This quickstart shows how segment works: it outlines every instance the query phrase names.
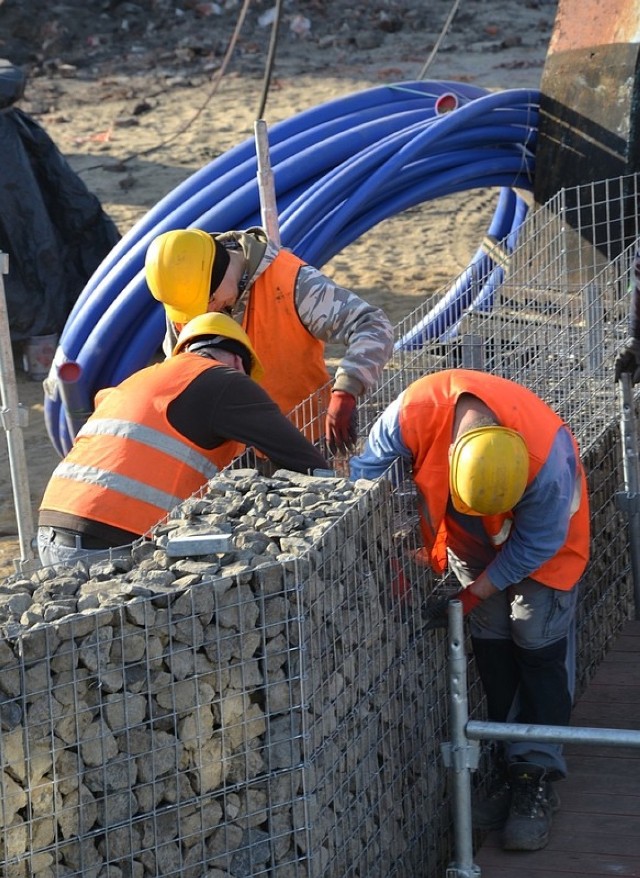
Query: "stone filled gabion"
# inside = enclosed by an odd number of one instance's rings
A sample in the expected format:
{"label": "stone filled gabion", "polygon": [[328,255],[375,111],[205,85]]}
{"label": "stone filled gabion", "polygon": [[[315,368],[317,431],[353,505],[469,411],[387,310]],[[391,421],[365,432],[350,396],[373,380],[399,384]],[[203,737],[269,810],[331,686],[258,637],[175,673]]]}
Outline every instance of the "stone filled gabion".
{"label": "stone filled gabion", "polygon": [[[383,510],[389,486],[279,471],[269,478],[244,469],[220,474],[133,547],[132,559],[41,569],[27,578],[16,575],[0,588],[0,769],[2,816],[0,851],[7,878],[74,876],[167,876],[225,878],[388,874],[408,843],[407,829],[423,802],[418,794],[416,754],[403,752],[412,780],[392,766],[413,722],[425,736],[434,733],[417,714],[416,692],[406,701],[407,668],[400,628],[378,599],[390,548]],[[231,539],[231,551],[198,557],[172,557],[165,551],[172,537],[223,533]]]}

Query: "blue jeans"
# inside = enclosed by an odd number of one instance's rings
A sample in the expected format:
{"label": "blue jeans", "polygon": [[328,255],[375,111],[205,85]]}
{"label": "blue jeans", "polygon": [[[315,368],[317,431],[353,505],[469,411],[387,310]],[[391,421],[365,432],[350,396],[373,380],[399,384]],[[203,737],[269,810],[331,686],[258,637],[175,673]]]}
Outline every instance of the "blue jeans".
{"label": "blue jeans", "polygon": [[114,560],[131,557],[131,544],[115,548],[99,549],[87,549],[82,547],[82,536],[77,536],[76,541],[76,546],[67,546],[55,541],[55,529],[45,526],[39,526],[37,533],[37,544],[40,560],[43,566],[72,565],[79,561],[89,564],[106,559]]}
{"label": "blue jeans", "polygon": [[[575,615],[578,586],[565,591],[554,589],[527,578],[484,601],[469,615],[469,625],[479,673],[488,699],[490,718],[495,721],[550,725],[568,725],[575,684]],[[566,777],[567,769],[560,744],[524,741],[504,743],[507,762],[522,760],[543,766],[552,777]],[[450,568],[463,587],[468,586],[480,573],[449,552]]]}

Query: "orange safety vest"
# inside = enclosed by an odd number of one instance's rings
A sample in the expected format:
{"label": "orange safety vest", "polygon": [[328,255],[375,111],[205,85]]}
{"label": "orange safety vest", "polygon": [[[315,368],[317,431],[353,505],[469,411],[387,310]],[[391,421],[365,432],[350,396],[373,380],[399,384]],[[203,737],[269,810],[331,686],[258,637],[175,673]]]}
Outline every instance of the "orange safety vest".
{"label": "orange safety vest", "polygon": [[324,343],[313,336],[301,322],[295,306],[295,282],[300,269],[305,263],[289,251],[281,250],[268,268],[260,275],[252,286],[242,323],[266,372],[261,384],[286,416],[309,396],[309,404],[296,414],[294,421],[312,443],[316,441],[324,434],[322,414],[326,409],[330,396],[329,377],[324,358]]}
{"label": "orange safety vest", "polygon": [[102,396],[96,409],[78,434],[71,450],[54,471],[43,496],[40,508],[74,515],[142,535],[166,516],[169,511],[196,491],[220,469],[228,464],[244,446],[229,440],[214,449],[202,449],[171,427],[166,415],[169,404],[202,372],[222,364],[187,353],[140,370]]}
{"label": "orange safety vest", "polygon": [[[446,511],[449,494],[449,448],[452,442],[456,402],[463,393],[469,393],[483,401],[496,415],[501,425],[515,429],[523,435],[529,452],[529,469],[527,485],[531,484],[547,459],[557,432],[565,423],[542,400],[526,388],[500,377],[471,370],[456,369],[428,375],[410,385],[404,393],[399,418],[402,440],[412,454],[414,478],[419,494],[421,528],[432,566],[436,572],[442,573],[447,567],[446,553],[447,537]],[[579,468],[575,503],[566,540],[557,553],[528,576],[547,586],[561,590],[570,590],[583,573],[588,559],[590,532],[587,485],[577,446],[573,438]],[[492,544],[499,550],[507,539],[513,514],[482,517],[482,522]]]}

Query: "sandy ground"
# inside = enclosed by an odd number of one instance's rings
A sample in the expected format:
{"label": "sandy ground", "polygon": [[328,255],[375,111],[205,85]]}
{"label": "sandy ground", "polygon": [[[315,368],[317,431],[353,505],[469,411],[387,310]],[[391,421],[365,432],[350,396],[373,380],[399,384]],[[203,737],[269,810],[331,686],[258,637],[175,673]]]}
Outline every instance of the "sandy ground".
{"label": "sandy ground", "polygon": [[[271,5],[257,2],[250,8],[234,54],[222,77],[219,68],[241,4],[228,2],[219,15],[202,13],[216,4],[184,3],[180,18],[176,18],[178,4],[164,0],[143,4],[103,4],[113,10],[88,20],[75,15],[85,4],[58,6],[57,32],[47,40],[50,17],[30,31],[6,28],[17,21],[23,6],[0,5],[0,54],[30,70],[25,96],[18,105],[44,128],[123,234],[167,193],[215,157],[251,136],[262,93],[269,28],[259,23]],[[269,125],[334,98],[377,85],[419,78],[452,7],[445,0],[346,4],[319,0],[286,4],[264,117]],[[409,314],[428,294],[444,287],[466,267],[491,221],[498,193],[483,189],[431,202],[385,221],[335,257],[323,269],[366,299],[383,306],[394,324]],[[467,82],[491,89],[539,86],[556,9],[555,0],[469,0],[461,5],[424,78]],[[16,367],[18,399],[28,411],[28,426],[23,430],[34,524],[43,490],[58,458],[45,432],[42,385],[29,379],[18,360]],[[0,577],[11,574],[20,551],[6,442],[0,442]],[[132,33],[138,12],[148,6],[145,31]],[[162,15],[180,23],[161,38]]]}

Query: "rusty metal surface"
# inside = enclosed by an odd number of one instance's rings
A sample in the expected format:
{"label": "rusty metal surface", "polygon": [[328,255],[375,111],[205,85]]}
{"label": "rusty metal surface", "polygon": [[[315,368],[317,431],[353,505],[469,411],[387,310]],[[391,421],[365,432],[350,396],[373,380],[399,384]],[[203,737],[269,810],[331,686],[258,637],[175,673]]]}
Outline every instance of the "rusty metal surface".
{"label": "rusty metal surface", "polygon": [[554,27],[549,46],[549,55],[565,51],[571,51],[606,44],[640,42],[640,0],[559,0]]}
{"label": "rusty metal surface", "polygon": [[[595,181],[637,173],[640,168],[640,74],[638,68],[640,54],[640,0],[560,0],[542,78],[540,118],[536,156],[534,195],[537,204],[544,204],[562,189],[581,186]],[[625,226],[638,205],[630,203],[621,216],[612,218]],[[630,243],[622,234],[620,240],[623,247]],[[617,250],[607,254],[614,257]]]}

